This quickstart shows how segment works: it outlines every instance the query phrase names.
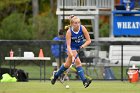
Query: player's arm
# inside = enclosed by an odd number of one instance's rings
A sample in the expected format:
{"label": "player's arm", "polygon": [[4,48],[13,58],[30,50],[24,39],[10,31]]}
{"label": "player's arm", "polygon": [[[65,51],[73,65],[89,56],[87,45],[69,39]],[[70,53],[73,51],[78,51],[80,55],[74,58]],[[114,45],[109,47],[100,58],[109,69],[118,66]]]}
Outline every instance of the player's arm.
{"label": "player's arm", "polygon": [[73,56],[73,54],[71,48],[71,33],[69,29],[68,30],[66,33],[66,41],[68,53],[71,55],[69,56]]}
{"label": "player's arm", "polygon": [[91,43],[91,40],[88,32],[86,28],[82,25],[82,30],[84,34],[86,41],[81,47],[82,48],[86,47],[87,46]]}

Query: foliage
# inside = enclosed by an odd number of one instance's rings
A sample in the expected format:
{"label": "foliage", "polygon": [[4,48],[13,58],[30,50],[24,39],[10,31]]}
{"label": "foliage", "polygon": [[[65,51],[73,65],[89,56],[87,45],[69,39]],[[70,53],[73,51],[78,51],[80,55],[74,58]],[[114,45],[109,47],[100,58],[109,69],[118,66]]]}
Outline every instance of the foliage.
{"label": "foliage", "polygon": [[53,16],[56,16],[56,10],[57,4],[57,0],[39,0],[39,12],[40,10],[39,14],[42,15],[48,15],[49,13]]}
{"label": "foliage", "polygon": [[31,6],[31,0],[1,0],[0,3],[1,3],[0,10],[0,21],[1,19],[0,26],[0,39],[9,39],[16,40],[33,39],[43,39],[52,40],[55,35],[56,37],[57,33],[57,20],[56,16],[53,16],[53,15],[50,10],[49,12],[50,7],[48,3],[50,3],[50,1],[46,0],[39,0],[40,8],[40,14],[39,15],[35,17],[31,16],[32,11]]}
{"label": "foliage", "polygon": [[50,15],[46,16],[37,16],[33,19],[32,20],[34,21],[33,26],[34,24],[35,33],[34,33],[36,37],[34,38],[37,39],[43,39],[52,40],[54,36],[58,35],[57,34],[57,19],[53,17]]}
{"label": "foliage", "polygon": [[40,12],[44,12],[49,11],[50,7],[48,4],[49,2],[50,4],[49,0],[39,0],[39,6]]}
{"label": "foliage", "polygon": [[13,13],[4,19],[3,20],[1,24],[0,37],[2,39],[12,39],[17,40],[22,39],[20,40],[27,39],[33,39],[34,37],[33,33],[33,29],[31,25],[27,25],[24,20],[24,15],[19,13]]}
{"label": "foliage", "polygon": [[8,6],[12,5],[13,4],[17,5],[23,3],[30,1],[32,0],[0,0],[0,10],[1,10],[7,7]]}
{"label": "foliage", "polygon": [[108,37],[109,36],[110,26],[109,28],[109,23],[105,22],[104,23],[101,19],[99,27],[99,33],[100,37]]}
{"label": "foliage", "polygon": [[12,13],[12,14],[4,19],[3,20],[1,24],[0,35],[0,39],[11,39],[16,40],[33,39],[45,39],[49,40],[53,39],[53,37],[57,35],[57,19],[52,17],[50,16],[52,15],[44,16],[37,16],[33,19],[32,17],[29,21],[28,24],[26,23],[24,19],[24,15],[19,13]]}

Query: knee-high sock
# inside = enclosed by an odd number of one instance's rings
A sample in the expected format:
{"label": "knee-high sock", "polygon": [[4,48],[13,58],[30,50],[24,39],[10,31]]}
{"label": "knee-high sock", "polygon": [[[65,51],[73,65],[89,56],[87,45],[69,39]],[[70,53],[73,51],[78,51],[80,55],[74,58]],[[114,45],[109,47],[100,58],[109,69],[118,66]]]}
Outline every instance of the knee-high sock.
{"label": "knee-high sock", "polygon": [[54,76],[56,76],[53,78],[57,79],[62,73],[68,69],[69,68],[65,68],[63,64]]}
{"label": "knee-high sock", "polygon": [[86,79],[84,74],[84,70],[83,70],[82,66],[80,66],[76,68],[77,72],[80,77],[80,79],[84,82]]}

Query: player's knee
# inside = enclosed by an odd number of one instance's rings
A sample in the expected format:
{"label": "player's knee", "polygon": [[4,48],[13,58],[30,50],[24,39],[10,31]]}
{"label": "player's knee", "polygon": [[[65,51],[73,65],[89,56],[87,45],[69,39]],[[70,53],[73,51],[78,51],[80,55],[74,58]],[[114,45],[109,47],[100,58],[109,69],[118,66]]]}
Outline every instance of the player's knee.
{"label": "player's knee", "polygon": [[69,68],[71,64],[66,62],[65,64],[64,64],[66,68]]}
{"label": "player's knee", "polygon": [[81,62],[76,62],[76,67],[82,66]]}

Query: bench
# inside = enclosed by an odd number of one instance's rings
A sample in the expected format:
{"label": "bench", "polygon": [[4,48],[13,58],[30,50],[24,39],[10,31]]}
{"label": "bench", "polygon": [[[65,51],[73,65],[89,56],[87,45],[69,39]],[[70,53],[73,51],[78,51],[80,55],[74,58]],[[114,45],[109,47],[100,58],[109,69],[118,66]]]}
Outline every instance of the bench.
{"label": "bench", "polygon": [[[136,56],[140,56],[140,46],[138,45],[123,45],[123,64],[124,66],[128,66],[132,64],[138,65],[140,65],[140,61],[136,60],[138,61],[133,60],[129,60],[132,58],[130,57]],[[111,45],[109,49],[109,55],[110,65],[119,66],[121,66],[121,50],[122,52],[121,48],[122,49],[120,45]],[[118,61],[118,64],[115,63]],[[131,64],[129,64],[130,62]]]}

